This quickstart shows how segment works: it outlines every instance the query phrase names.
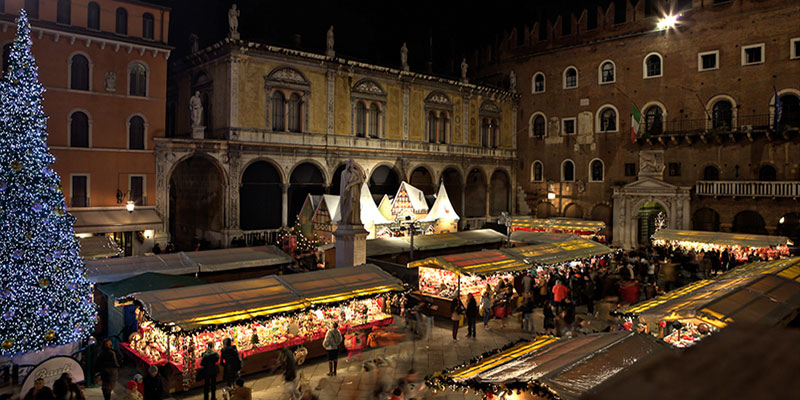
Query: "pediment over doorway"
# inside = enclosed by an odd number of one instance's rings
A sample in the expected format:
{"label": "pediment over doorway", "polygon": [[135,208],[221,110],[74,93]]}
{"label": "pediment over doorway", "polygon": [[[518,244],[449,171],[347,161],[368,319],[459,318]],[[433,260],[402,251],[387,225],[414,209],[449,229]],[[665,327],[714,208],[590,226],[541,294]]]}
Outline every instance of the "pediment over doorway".
{"label": "pediment over doorway", "polygon": [[678,193],[685,192],[688,194],[690,187],[677,186],[663,181],[663,180],[645,177],[641,177],[636,181],[632,182],[621,187],[614,188],[614,194],[633,194],[656,193]]}

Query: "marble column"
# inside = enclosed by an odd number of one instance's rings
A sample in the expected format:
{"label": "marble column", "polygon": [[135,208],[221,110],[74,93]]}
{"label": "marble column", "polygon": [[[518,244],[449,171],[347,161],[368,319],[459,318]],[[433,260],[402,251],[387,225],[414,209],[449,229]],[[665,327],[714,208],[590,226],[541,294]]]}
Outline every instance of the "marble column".
{"label": "marble column", "polygon": [[290,185],[287,183],[281,184],[282,200],[282,226],[287,228],[288,214],[288,190]]}

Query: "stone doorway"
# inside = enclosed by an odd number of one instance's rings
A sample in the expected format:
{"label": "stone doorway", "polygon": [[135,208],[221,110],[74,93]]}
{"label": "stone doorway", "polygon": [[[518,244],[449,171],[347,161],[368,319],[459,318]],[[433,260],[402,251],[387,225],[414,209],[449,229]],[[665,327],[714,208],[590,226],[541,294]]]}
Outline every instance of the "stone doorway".
{"label": "stone doorway", "polygon": [[641,206],[638,211],[637,237],[639,245],[647,245],[651,243],[651,238],[657,228],[657,218],[662,214],[664,218],[668,218],[666,211],[662,205],[655,201],[648,201]]}

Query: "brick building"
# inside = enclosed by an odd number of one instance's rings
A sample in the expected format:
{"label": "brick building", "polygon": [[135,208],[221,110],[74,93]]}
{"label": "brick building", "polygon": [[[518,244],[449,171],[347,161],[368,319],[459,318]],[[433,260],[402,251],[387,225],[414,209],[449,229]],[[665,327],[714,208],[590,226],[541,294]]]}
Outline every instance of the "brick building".
{"label": "brick building", "polygon": [[[77,218],[75,229],[80,236],[109,234],[114,237],[128,255],[149,251],[156,231],[161,228],[161,219],[154,208],[155,182],[154,137],[164,136],[167,59],[171,51],[167,43],[169,9],[133,0],[0,0],[0,43],[3,47],[4,72],[7,65],[7,55],[16,30],[14,22],[20,8],[25,8],[31,21],[34,55],[38,61],[39,79],[45,87],[44,107],[48,117],[48,144],[56,159],[55,169],[61,177],[69,211]],[[125,207],[128,201],[135,202],[135,210],[129,213]]]}
{"label": "brick building", "polygon": [[[590,9],[565,11],[558,17],[536,21],[522,31],[514,30],[496,47],[476,52],[477,80],[509,86],[513,70],[521,94],[518,125],[529,129],[517,139],[520,168],[517,175],[527,203],[537,216],[559,215],[607,221],[615,243],[629,248],[648,240],[656,213],[665,212],[669,226],[675,228],[760,233],[777,233],[797,237],[800,224],[800,170],[798,129],[800,122],[800,35],[796,22],[800,17],[800,2],[776,0],[642,0],[636,1],[615,0]],[[637,137],[631,138],[633,106],[643,115]],[[664,15],[677,15],[677,25],[662,30],[658,25]]]}

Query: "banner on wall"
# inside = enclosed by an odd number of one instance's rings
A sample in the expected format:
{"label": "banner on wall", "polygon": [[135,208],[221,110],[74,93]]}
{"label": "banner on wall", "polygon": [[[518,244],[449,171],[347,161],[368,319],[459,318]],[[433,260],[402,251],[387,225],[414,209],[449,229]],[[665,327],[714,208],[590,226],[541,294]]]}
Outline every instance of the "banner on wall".
{"label": "banner on wall", "polygon": [[83,369],[76,359],[68,356],[55,356],[39,363],[26,377],[19,396],[23,398],[34,385],[35,380],[42,377],[45,386],[52,388],[54,382],[60,378],[63,373],[69,373],[74,383],[84,382],[85,378]]}

